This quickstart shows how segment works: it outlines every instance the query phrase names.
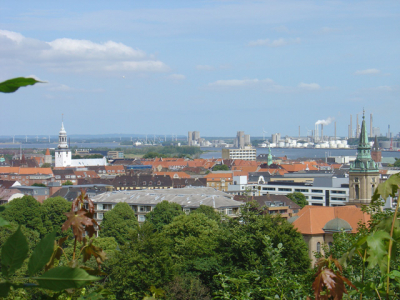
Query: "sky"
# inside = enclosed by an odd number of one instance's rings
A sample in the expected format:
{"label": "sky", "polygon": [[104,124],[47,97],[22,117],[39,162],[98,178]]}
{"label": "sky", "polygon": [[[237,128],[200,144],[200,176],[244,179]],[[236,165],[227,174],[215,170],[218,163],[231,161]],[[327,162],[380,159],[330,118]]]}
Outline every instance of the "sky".
{"label": "sky", "polygon": [[106,134],[110,133],[139,134],[186,135],[188,131],[200,131],[201,136],[234,136],[239,130],[256,137],[279,132],[283,135],[296,136],[310,134],[317,121],[327,121],[323,131],[327,135],[333,135],[336,121],[337,135],[348,136],[349,115],[353,115],[353,132],[358,114],[360,124],[364,108],[368,129],[371,112],[374,127],[380,127],[381,133],[386,134],[389,124],[394,135],[400,131],[398,106],[400,93],[400,1],[304,1],[300,0],[270,1],[122,1],[118,0],[110,1],[0,1],[0,81],[21,76],[32,76],[44,82],[31,87],[22,88],[13,94],[0,94],[0,135],[58,135],[63,114],[65,128],[68,134]]}

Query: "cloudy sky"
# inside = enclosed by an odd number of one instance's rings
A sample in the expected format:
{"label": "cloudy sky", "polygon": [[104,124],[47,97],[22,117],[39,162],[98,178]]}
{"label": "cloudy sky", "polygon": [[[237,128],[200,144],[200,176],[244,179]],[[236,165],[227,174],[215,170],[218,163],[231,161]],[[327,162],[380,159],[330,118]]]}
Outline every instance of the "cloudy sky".
{"label": "cloudy sky", "polygon": [[[105,1],[0,1],[0,81],[19,76],[32,76],[47,82],[31,87],[24,88],[13,94],[0,94],[0,135],[27,134],[57,134],[63,113],[66,130],[70,134],[133,133],[152,134],[183,134],[196,129],[203,136],[234,136],[239,129],[254,136],[262,136],[263,127],[269,134],[279,132],[284,135],[297,135],[301,125],[301,135],[306,135],[318,120],[336,120],[338,135],[347,135],[350,113],[355,125],[357,113],[361,115],[364,106],[369,123],[369,114],[373,112],[374,124],[385,134],[389,123],[394,134],[400,131],[398,106],[400,93],[399,75],[400,71],[400,3],[396,1],[261,1]],[[334,127],[332,123],[324,128],[324,133],[333,135]]]}

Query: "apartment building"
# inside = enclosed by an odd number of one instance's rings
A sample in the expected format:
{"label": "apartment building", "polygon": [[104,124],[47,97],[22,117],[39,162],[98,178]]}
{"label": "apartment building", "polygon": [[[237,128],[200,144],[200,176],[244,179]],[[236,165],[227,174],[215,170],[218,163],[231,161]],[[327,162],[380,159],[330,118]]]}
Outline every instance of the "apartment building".
{"label": "apartment building", "polygon": [[91,198],[95,205],[95,218],[98,223],[101,223],[105,213],[114,208],[117,203],[122,202],[128,203],[134,211],[139,223],[143,223],[146,218],[146,214],[154,209],[157,204],[163,201],[173,202],[181,205],[184,212],[188,214],[192,211],[196,209],[201,205],[211,206],[217,211],[231,217],[235,217],[238,215],[240,206],[244,203],[234,200],[232,196],[223,192],[211,188],[203,187],[186,187],[188,188],[160,190],[141,190],[133,191],[127,190],[121,191],[107,192]]}
{"label": "apartment building", "polygon": [[314,178],[314,182],[274,181],[268,181],[264,183],[246,183],[246,178],[242,178],[240,179],[235,177],[233,181],[234,184],[228,186],[227,192],[237,195],[250,194],[248,195],[259,196],[270,194],[275,195],[286,195],[295,192],[300,192],[305,195],[309,205],[320,206],[342,206],[349,202],[349,178],[345,177],[341,178],[331,177]]}
{"label": "apartment building", "polygon": [[222,159],[235,159],[248,160],[255,161],[257,156],[256,155],[256,148],[254,148],[250,146],[241,148],[234,149],[228,148],[222,149]]}

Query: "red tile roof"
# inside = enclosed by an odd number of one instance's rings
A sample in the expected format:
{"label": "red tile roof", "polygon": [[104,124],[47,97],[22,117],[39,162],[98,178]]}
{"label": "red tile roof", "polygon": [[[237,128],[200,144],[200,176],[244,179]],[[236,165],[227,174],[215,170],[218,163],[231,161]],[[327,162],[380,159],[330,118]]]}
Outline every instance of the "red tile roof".
{"label": "red tile roof", "polygon": [[299,232],[303,234],[323,234],[324,232],[323,228],[327,222],[335,218],[339,218],[344,220],[348,222],[352,228],[352,233],[356,233],[358,228],[358,224],[361,220],[361,222],[367,224],[370,219],[370,215],[361,211],[361,209],[353,205],[346,206],[329,207],[321,206],[306,206],[300,210],[301,211],[297,214],[298,218],[292,223]]}

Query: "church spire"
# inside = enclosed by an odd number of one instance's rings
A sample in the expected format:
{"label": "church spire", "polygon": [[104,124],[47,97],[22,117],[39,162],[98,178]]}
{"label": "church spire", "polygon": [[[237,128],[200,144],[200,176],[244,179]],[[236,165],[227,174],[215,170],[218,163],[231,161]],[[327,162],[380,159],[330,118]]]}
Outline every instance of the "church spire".
{"label": "church spire", "polygon": [[363,117],[360,137],[359,142],[359,147],[363,147],[364,148],[369,147],[369,144],[367,131],[365,123],[365,110],[363,110]]}
{"label": "church spire", "polygon": [[371,153],[371,148],[369,144],[367,130],[365,122],[365,112],[363,109],[363,117],[361,131],[359,139],[359,143],[357,149],[357,157],[355,161],[351,163],[350,168],[350,172],[377,172],[378,170],[377,164],[372,160]]}

